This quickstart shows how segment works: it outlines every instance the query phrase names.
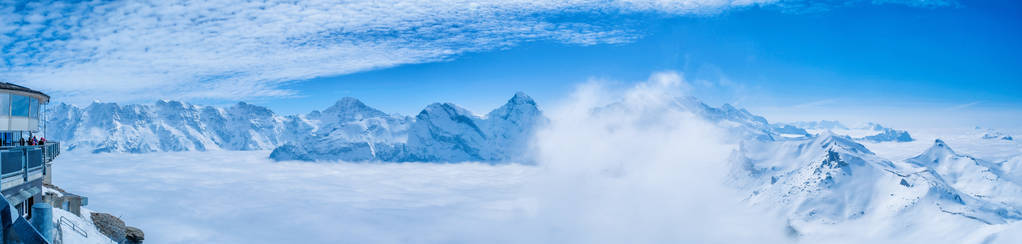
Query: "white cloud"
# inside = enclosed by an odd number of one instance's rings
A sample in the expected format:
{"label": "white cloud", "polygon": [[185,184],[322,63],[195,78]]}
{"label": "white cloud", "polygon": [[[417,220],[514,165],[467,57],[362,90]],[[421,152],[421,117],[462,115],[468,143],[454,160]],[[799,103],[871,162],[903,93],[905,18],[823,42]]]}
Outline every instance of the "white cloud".
{"label": "white cloud", "polygon": [[[549,111],[551,123],[537,134],[534,144],[539,165],[436,164],[410,163],[405,164],[272,162],[265,151],[247,152],[196,152],[132,154],[68,154],[54,162],[54,184],[90,198],[90,208],[111,213],[144,230],[148,241],[159,243],[273,243],[301,241],[307,243],[775,243],[791,242],[784,235],[784,224],[742,203],[742,194],[724,185],[728,155],[736,147],[719,142],[719,128],[671,105],[684,93],[685,84],[677,73],[657,73],[647,82],[628,89],[610,89],[593,82],[582,86],[573,95]],[[615,102],[614,109],[593,110]]]}
{"label": "white cloud", "polygon": [[89,209],[119,216],[127,225],[142,228],[148,243],[474,243],[451,241],[469,236],[478,225],[500,223],[529,205],[515,193],[518,185],[535,175],[535,167],[516,165],[494,166],[483,164],[356,164],[352,163],[320,164],[294,162],[276,163],[268,159],[269,151],[222,151],[136,154],[65,154],[54,161],[54,183],[70,192],[89,197]]}
{"label": "white cloud", "polygon": [[743,196],[736,190],[725,186],[728,167],[727,158],[736,147],[722,142],[724,131],[688,111],[677,109],[677,99],[689,89],[676,72],[654,73],[648,81],[625,90],[604,88],[600,83],[586,84],[565,101],[549,110],[550,125],[540,130],[536,137],[537,160],[543,169],[530,184],[530,195],[537,196],[536,222],[527,224],[526,233],[533,233],[519,243],[543,243],[552,241],[568,243],[781,243],[790,241],[784,235],[783,222],[760,213],[742,202]]}
{"label": "white cloud", "polygon": [[254,97],[291,95],[295,92],[279,88],[282,84],[315,77],[344,74],[404,64],[445,60],[462,53],[503,48],[530,41],[547,40],[580,45],[629,42],[641,36],[631,28],[612,23],[590,23],[586,21],[557,19],[549,16],[584,13],[599,17],[616,13],[652,12],[668,15],[711,14],[733,8],[775,3],[780,0],[571,0],[567,1],[537,0],[470,1],[464,0],[348,1],[340,2],[320,0],[298,1],[259,1],[225,0],[219,1],[86,1],[72,3],[63,1],[4,3],[0,8],[0,45],[3,49],[0,78],[48,91],[75,103],[99,99],[113,101],[148,100],[159,98],[208,98],[241,99]]}

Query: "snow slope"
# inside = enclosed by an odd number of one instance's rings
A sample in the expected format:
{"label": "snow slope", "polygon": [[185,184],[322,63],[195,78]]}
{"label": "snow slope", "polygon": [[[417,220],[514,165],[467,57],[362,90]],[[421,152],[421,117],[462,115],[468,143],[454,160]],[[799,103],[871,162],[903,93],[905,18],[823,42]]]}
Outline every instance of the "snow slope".
{"label": "snow slope", "polygon": [[[327,161],[443,162],[461,162],[468,161],[529,163],[531,159],[527,148],[535,130],[547,120],[535,101],[525,93],[516,93],[507,103],[483,116],[478,116],[452,103],[435,103],[428,106],[412,119],[403,119],[378,112],[369,113],[389,121],[374,128],[390,128],[392,132],[383,137],[353,138],[342,135],[362,132],[358,130],[329,135],[318,133],[302,143],[289,143],[275,149],[271,155],[274,160]],[[692,97],[674,99],[671,108],[690,112],[703,119],[728,130],[735,140],[749,137],[767,141],[807,138],[812,136],[803,129],[788,125],[772,124],[762,117],[752,114],[748,111],[724,104],[720,107],[712,107]],[[621,108],[621,103],[613,103],[592,111],[595,113],[606,112]],[[318,119],[315,112],[306,117],[312,120]]]}
{"label": "snow slope", "polygon": [[[1016,200],[1021,196],[1015,183],[1003,179],[997,166],[973,158],[956,154],[941,141],[919,156],[903,162],[893,162],[877,156],[865,147],[846,136],[825,133],[811,139],[771,142],[752,140],[744,142],[732,157],[732,184],[748,192],[747,201],[752,205],[772,210],[788,220],[792,233],[800,238],[813,239],[826,234],[828,229],[855,223],[891,224],[896,223],[918,225],[922,227],[876,230],[880,236],[917,235],[929,232],[924,219],[948,219],[953,227],[974,231],[994,225],[1010,224],[1022,218]],[[947,238],[960,239],[973,232],[968,231],[945,232]]]}
{"label": "snow slope", "polygon": [[123,106],[113,103],[101,103],[95,102],[83,108],[65,104],[61,104],[48,108],[46,128],[48,139],[62,142],[68,151],[111,152],[124,152],[139,153],[165,151],[247,150],[271,149],[287,141],[295,140],[309,133],[311,126],[305,119],[295,116],[279,116],[266,108],[249,104],[243,102],[226,108],[193,105],[175,101],[160,101],[152,105],[127,105]]}
{"label": "snow slope", "polygon": [[[690,208],[721,191],[705,191],[719,182],[700,181],[702,172],[671,172],[701,161],[676,159],[680,155],[711,155],[700,148],[699,134],[681,129],[664,138],[663,127],[677,123],[662,110],[644,110],[625,103],[614,103],[589,111],[591,117],[611,120],[588,128],[601,133],[569,133],[554,144],[579,143],[583,148],[567,146],[545,150],[547,157],[578,163],[556,166],[467,164],[310,164],[287,161],[505,162],[527,160],[532,132],[549,121],[531,98],[520,92],[499,108],[481,117],[450,103],[431,104],[415,117],[388,114],[346,97],[329,108],[301,116],[282,117],[246,104],[220,109],[169,102],[145,105],[94,104],[85,109],[55,108],[70,119],[56,120],[71,137],[110,130],[116,138],[72,139],[74,150],[56,161],[54,182],[91,197],[92,207],[126,212],[124,218],[152,232],[152,240],[162,243],[269,243],[293,241],[374,243],[507,241],[559,242],[558,236],[578,241],[594,235],[628,241],[630,233],[694,233],[691,229],[679,230],[674,217],[708,217],[678,214],[669,208]],[[982,139],[972,131],[963,137],[997,146],[966,144],[959,148],[977,158],[954,150],[945,142],[880,143],[825,131],[814,135],[796,126],[772,124],[762,117],[726,104],[716,109],[692,98],[670,99],[669,114],[687,114],[727,132],[722,141],[735,143],[726,182],[738,189],[749,209],[762,209],[780,219],[775,229],[754,230],[784,232],[796,243],[865,243],[883,241],[898,243],[1018,243],[1022,170],[1022,148],[1014,141]],[[249,150],[282,143],[276,150],[129,154],[87,154],[96,151]],[[913,149],[908,159],[877,155],[872,147]],[[713,212],[716,218],[746,221],[712,208],[682,213]],[[609,140],[592,135],[613,135],[617,140],[586,144],[583,140]],[[642,240],[687,240],[669,236],[644,236]],[[182,210],[179,215],[167,215],[164,210]],[[570,173],[549,175],[548,170],[562,170]],[[701,187],[679,187],[679,182]],[[282,220],[302,222],[303,227]],[[561,155],[573,147],[576,153]],[[637,115],[622,120],[621,114]]]}
{"label": "snow slope", "polygon": [[[356,126],[354,130],[344,130],[338,133],[318,133],[304,143],[293,143],[276,148],[270,157],[276,160],[301,160],[305,161],[326,160],[407,162],[413,161],[426,162],[454,162],[477,161],[498,162],[523,161],[528,140],[537,126],[545,120],[535,101],[525,93],[516,93],[506,104],[481,117],[452,103],[435,103],[426,107],[413,119],[390,116],[377,111],[366,113],[365,120],[371,122],[372,126]],[[364,138],[350,138],[351,134],[372,135]],[[370,130],[377,130],[378,132],[365,133]],[[351,119],[340,119],[345,122]],[[361,125],[365,122],[357,122]]]}
{"label": "snow slope", "polygon": [[1015,217],[1022,216],[1019,212],[1022,207],[1022,188],[1013,173],[1016,165],[1002,167],[1013,163],[1007,161],[1001,165],[972,157],[968,155],[962,155],[955,152],[944,141],[937,139],[933,146],[918,156],[906,160],[907,162],[934,172],[957,189],[973,197],[985,200],[999,206],[1003,213]]}
{"label": "snow slope", "polygon": [[852,127],[848,127],[838,121],[830,121],[824,120],[822,121],[796,122],[790,123],[783,123],[778,125],[786,125],[804,129],[811,133],[817,133],[831,132],[839,134],[852,136],[855,140],[874,143],[885,142],[911,142],[915,140],[908,131],[898,130],[884,126],[880,124],[871,122],[863,124],[859,126]]}

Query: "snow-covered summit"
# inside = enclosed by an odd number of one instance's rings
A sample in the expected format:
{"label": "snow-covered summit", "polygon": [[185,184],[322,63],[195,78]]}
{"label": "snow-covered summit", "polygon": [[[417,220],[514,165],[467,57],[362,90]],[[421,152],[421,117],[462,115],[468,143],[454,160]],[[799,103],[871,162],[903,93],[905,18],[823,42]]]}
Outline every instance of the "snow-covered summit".
{"label": "snow-covered summit", "polygon": [[950,158],[955,157],[961,157],[954,152],[942,139],[935,139],[934,144],[921,154],[906,161],[922,166],[935,165],[942,159]]}
{"label": "snow-covered summit", "polygon": [[68,150],[84,150],[94,152],[127,152],[138,153],[162,151],[248,150],[270,149],[286,141],[301,137],[305,134],[308,126],[297,118],[279,116],[266,108],[241,102],[226,108],[193,105],[177,101],[160,100],[151,105],[119,105],[115,103],[93,103],[84,108],[66,104],[60,104],[49,107],[47,123],[47,136],[52,140],[62,141]]}
{"label": "snow-covered summit", "polygon": [[879,124],[875,123],[870,123],[864,128],[867,128],[880,133],[867,136],[861,138],[861,140],[869,141],[874,142],[908,142],[915,141],[907,131],[900,130],[896,130],[892,128],[885,127]]}
{"label": "snow-covered summit", "polygon": [[482,117],[475,115],[470,111],[452,103],[434,103],[427,106],[413,118],[388,117],[381,112],[373,114],[379,118],[389,118],[387,123],[365,128],[390,128],[391,137],[381,140],[373,134],[367,134],[356,131],[341,131],[335,138],[353,134],[368,135],[362,138],[349,136],[344,140],[338,140],[331,144],[321,133],[307,141],[314,143],[284,145],[274,150],[270,157],[279,160],[300,160],[307,161],[326,160],[403,162],[410,161],[433,162],[458,162],[473,161],[496,162],[524,162],[529,160],[524,157],[527,142],[538,125],[545,120],[534,100],[526,94],[518,92],[507,103]]}
{"label": "snow-covered summit", "polygon": [[821,120],[823,121],[796,122],[788,123],[780,123],[775,125],[786,126],[792,128],[802,129],[811,134],[816,133],[830,132],[852,136],[856,140],[876,143],[883,142],[911,142],[915,140],[908,131],[893,129],[882,125],[878,123],[870,122],[853,127],[848,127],[838,121]]}
{"label": "snow-covered summit", "polygon": [[[282,116],[265,107],[242,102],[227,107],[201,106],[170,100],[161,100],[149,105],[124,105],[97,102],[83,108],[65,103],[49,107],[48,139],[64,141],[70,150],[82,150],[96,152],[133,152],[231,150],[254,150],[281,149],[273,157],[277,159],[377,161],[528,161],[524,148],[536,126],[546,121],[535,100],[525,93],[517,92],[500,107],[480,116],[451,103],[431,103],[414,117],[382,112],[353,97],[342,98],[326,109],[302,115]],[[732,132],[734,140],[750,137],[768,141],[811,137],[809,133],[798,127],[769,123],[765,118],[728,104],[713,108],[692,97],[676,99],[676,109],[689,111]]]}
{"label": "snow-covered summit", "polygon": [[957,153],[942,140],[937,139],[931,147],[921,154],[905,161],[910,163],[933,171],[957,189],[976,198],[989,201],[996,205],[1000,205],[1006,211],[1016,217],[1020,216],[1019,212],[1022,208],[1022,186],[1012,177],[1010,172],[1001,164],[990,162],[967,155]]}
{"label": "snow-covered summit", "polygon": [[726,129],[735,137],[732,139],[753,138],[766,141],[781,140],[789,138],[805,138],[811,135],[807,132],[800,128],[778,124],[770,124],[765,117],[753,114],[744,108],[737,108],[732,105],[726,103],[718,107],[713,107],[706,104],[694,97],[685,97],[678,100],[679,109],[690,111],[697,115]]}
{"label": "snow-covered summit", "polygon": [[839,121],[825,120],[820,121],[803,121],[787,123],[794,126],[806,129],[815,130],[845,130],[850,129]]}
{"label": "snow-covered summit", "polygon": [[[731,183],[748,192],[747,200],[750,204],[774,210],[788,219],[794,232],[801,233],[816,223],[837,224],[859,219],[898,219],[906,213],[925,213],[953,219],[960,216],[961,225],[974,227],[994,223],[1005,223],[1019,219],[1020,215],[1015,200],[1020,196],[1014,183],[998,181],[996,170],[985,170],[991,165],[967,156],[957,154],[943,141],[936,141],[933,146],[918,157],[902,162],[894,162],[881,158],[850,137],[831,133],[822,133],[811,139],[779,141],[746,140],[732,157]],[[905,224],[923,224],[908,218]]]}
{"label": "snow-covered summit", "polygon": [[982,138],[985,139],[998,139],[1006,141],[1013,141],[1014,139],[1011,135],[1001,132],[990,130],[987,131],[987,132],[983,134]]}
{"label": "snow-covered summit", "polygon": [[388,116],[386,113],[371,107],[365,104],[361,101],[355,98],[349,97],[344,97],[331,106],[321,112],[317,111],[312,112],[307,116],[311,119],[323,120],[327,122],[348,121],[357,120],[365,118],[378,117],[383,117]]}

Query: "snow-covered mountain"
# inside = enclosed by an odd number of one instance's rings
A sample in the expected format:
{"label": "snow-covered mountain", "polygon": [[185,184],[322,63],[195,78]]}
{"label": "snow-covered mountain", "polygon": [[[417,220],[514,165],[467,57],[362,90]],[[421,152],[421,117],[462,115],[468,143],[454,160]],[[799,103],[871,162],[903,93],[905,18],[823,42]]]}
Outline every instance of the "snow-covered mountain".
{"label": "snow-covered mountain", "polygon": [[955,153],[944,141],[937,139],[933,146],[920,155],[907,160],[907,162],[934,172],[954,187],[969,195],[978,199],[983,199],[1000,206],[1007,211],[1017,213],[1022,209],[1022,186],[1016,177],[1012,177],[1012,171],[1016,171],[1015,167],[1003,167],[1007,162],[1000,164],[989,162],[966,155]]}
{"label": "snow-covered mountain", "polygon": [[[1004,161],[992,162],[956,152],[944,141],[938,140],[920,155],[904,160],[885,159],[871,152],[861,141],[905,141],[909,133],[873,124],[858,128],[863,135],[837,134],[843,127],[839,122],[818,123],[808,130],[794,124],[772,124],[765,118],[727,104],[715,108],[693,98],[678,98],[675,109],[688,111],[724,129],[740,147],[732,154],[730,183],[747,193],[746,199],[749,204],[770,209],[787,219],[790,231],[799,236],[821,233],[820,228],[858,222],[888,224],[891,232],[905,231],[904,226],[927,226],[920,220],[937,219],[951,223],[952,228],[977,228],[1022,220],[1022,155]],[[328,161],[439,162],[530,162],[528,146],[533,133],[547,121],[536,102],[524,93],[517,93],[502,106],[484,115],[477,115],[452,103],[431,103],[414,117],[386,113],[371,107],[354,98],[343,98],[329,108],[304,115],[282,116],[262,107],[241,103],[225,108],[193,105],[171,101],[161,101],[151,105],[119,105],[111,103],[94,103],[84,108],[63,104],[50,107],[47,126],[49,139],[62,141],[69,149],[93,152],[133,152],[227,150],[273,150],[270,157],[275,160]],[[592,113],[627,108],[610,104]]]}
{"label": "snow-covered mountain", "polygon": [[877,134],[866,136],[858,139],[861,140],[876,142],[908,142],[915,141],[907,131],[900,130],[896,130],[892,128],[885,127],[879,124],[875,123],[870,123],[864,128],[867,128],[880,133]]}
{"label": "snow-covered mountain", "polygon": [[[524,93],[517,93],[504,105],[483,116],[478,116],[452,103],[435,103],[428,106],[412,119],[391,117],[381,112],[373,112],[374,116],[402,123],[388,123],[377,128],[394,128],[393,134],[381,140],[369,140],[344,136],[358,131],[346,131],[337,135],[325,135],[321,133],[300,143],[289,143],[274,150],[270,157],[276,160],[328,161],[449,162],[479,161],[484,162],[529,162],[527,144],[537,127],[543,124],[546,120],[535,101]],[[765,141],[786,140],[794,138],[807,138],[812,136],[803,129],[787,125],[770,124],[765,118],[752,114],[748,111],[725,104],[720,107],[712,107],[692,97],[676,99],[675,108],[691,112],[731,132],[733,139],[752,138]],[[619,109],[619,103],[604,106],[602,110]],[[313,121],[317,117],[315,112],[306,117]]]}
{"label": "snow-covered mountain", "polygon": [[854,127],[848,127],[837,121],[822,120],[823,121],[796,122],[778,124],[778,126],[786,126],[798,128],[806,130],[811,133],[833,132],[834,133],[853,136],[854,140],[878,143],[879,142],[911,142],[915,140],[907,131],[890,128],[877,123],[870,122]]}
{"label": "snow-covered mountain", "polygon": [[[546,120],[535,101],[525,93],[517,93],[504,105],[480,117],[452,103],[433,103],[414,117],[386,113],[371,107],[354,98],[342,98],[329,108],[304,115],[281,116],[266,108],[241,102],[226,108],[193,105],[175,101],[162,101],[149,105],[120,105],[113,103],[93,103],[84,108],[62,103],[51,107],[48,112],[47,131],[49,139],[61,141],[71,151],[143,153],[165,151],[246,150],[275,150],[270,156],[276,160],[331,161],[384,161],[395,162],[416,161],[439,162],[484,161],[494,162],[528,161],[527,142],[537,126]],[[692,97],[677,99],[676,108],[689,111],[732,132],[734,141],[749,137],[767,141],[811,137],[804,129],[788,125],[770,124],[765,118],[727,104],[717,107],[709,106]]]}
{"label": "snow-covered mountain", "polygon": [[474,161],[497,162],[525,161],[527,141],[537,126],[545,120],[535,101],[525,93],[516,93],[506,104],[482,117],[474,115],[469,111],[450,103],[434,103],[422,110],[414,119],[390,116],[379,112],[370,113],[369,120],[388,121],[375,126],[360,128],[389,128],[390,134],[380,137],[353,138],[347,135],[354,133],[368,134],[357,130],[349,130],[334,134],[318,133],[304,143],[295,143],[284,145],[274,150],[270,157],[276,160],[303,160],[308,161],[325,160],[406,162],[410,161],[429,162],[457,162]]}
{"label": "snow-covered mountain", "polygon": [[305,119],[294,116],[279,116],[266,108],[241,102],[226,108],[193,105],[175,101],[160,101],[151,105],[127,105],[123,106],[113,103],[103,103],[95,102],[83,108],[65,104],[59,104],[49,108],[46,128],[49,139],[60,141],[71,151],[82,150],[94,152],[125,152],[138,153],[164,151],[246,150],[271,149],[285,142],[305,137],[312,127]]}
{"label": "snow-covered mountain", "polygon": [[710,106],[692,97],[687,97],[679,101],[680,109],[691,111],[695,114],[726,129],[738,138],[755,138],[761,140],[771,141],[794,137],[806,137],[811,135],[803,129],[792,126],[776,124],[771,124],[762,116],[755,115],[744,109],[740,109],[728,104],[724,104],[718,108]]}
{"label": "snow-covered mountain", "polygon": [[[792,231],[799,235],[821,227],[867,219],[897,223],[894,225],[923,225],[927,223],[908,223],[919,219],[904,216],[926,214],[958,221],[954,225],[980,228],[986,225],[1013,222],[1022,218],[1017,199],[1022,197],[1017,184],[1004,178],[1000,167],[966,156],[956,154],[943,142],[938,140],[935,145],[921,155],[902,162],[893,162],[879,157],[850,137],[825,133],[810,139],[772,142],[753,140],[744,142],[731,158],[733,169],[730,177],[733,184],[749,193],[747,199],[750,204],[771,209],[788,219]],[[898,231],[906,231],[903,227],[887,234],[896,235]]]}
{"label": "snow-covered mountain", "polygon": [[850,129],[839,121],[822,120],[820,121],[805,121],[788,123],[793,126],[805,129],[816,130],[845,130]]}
{"label": "snow-covered mountain", "polygon": [[1013,141],[1013,137],[1010,135],[1004,133],[991,131],[986,133],[981,137],[984,139],[998,139],[1008,141]]}

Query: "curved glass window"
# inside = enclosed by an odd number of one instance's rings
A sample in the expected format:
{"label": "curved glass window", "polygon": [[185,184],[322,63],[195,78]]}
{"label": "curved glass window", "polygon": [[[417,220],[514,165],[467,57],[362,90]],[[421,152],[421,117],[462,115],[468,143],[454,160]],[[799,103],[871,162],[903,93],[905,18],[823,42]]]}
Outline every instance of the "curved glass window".
{"label": "curved glass window", "polygon": [[39,103],[37,99],[35,98],[30,98],[30,109],[29,113],[31,118],[38,119],[40,114]]}
{"label": "curved glass window", "polygon": [[6,93],[0,93],[0,116],[10,116],[11,112],[10,105],[10,94]]}
{"label": "curved glass window", "polygon": [[12,116],[17,116],[28,117],[30,108],[30,101],[29,97],[18,95],[11,95],[11,106]]}

